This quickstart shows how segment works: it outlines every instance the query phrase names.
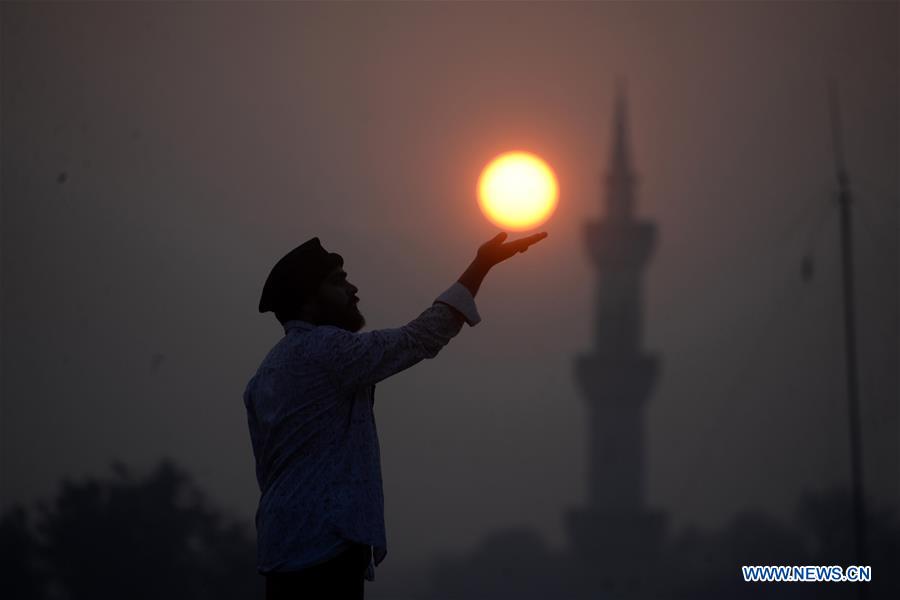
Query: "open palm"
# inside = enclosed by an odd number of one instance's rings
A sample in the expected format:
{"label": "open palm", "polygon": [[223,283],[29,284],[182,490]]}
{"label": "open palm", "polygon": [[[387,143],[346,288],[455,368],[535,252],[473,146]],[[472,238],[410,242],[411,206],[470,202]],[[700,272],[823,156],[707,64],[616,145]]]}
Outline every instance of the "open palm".
{"label": "open palm", "polygon": [[516,240],[505,242],[508,235],[506,232],[501,232],[480,246],[477,252],[477,258],[490,266],[492,266],[505,260],[517,253],[524,252],[532,245],[547,237],[548,233],[542,232],[535,234]]}

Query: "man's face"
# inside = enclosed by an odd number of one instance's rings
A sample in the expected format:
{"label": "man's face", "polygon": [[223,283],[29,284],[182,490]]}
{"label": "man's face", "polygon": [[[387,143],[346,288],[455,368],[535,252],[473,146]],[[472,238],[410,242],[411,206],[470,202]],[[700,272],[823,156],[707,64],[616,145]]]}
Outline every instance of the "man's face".
{"label": "man's face", "polygon": [[355,333],[365,325],[365,319],[356,306],[359,300],[356,294],[358,288],[348,281],[346,272],[340,267],[335,267],[320,285],[314,298],[317,315],[317,325],[333,325]]}

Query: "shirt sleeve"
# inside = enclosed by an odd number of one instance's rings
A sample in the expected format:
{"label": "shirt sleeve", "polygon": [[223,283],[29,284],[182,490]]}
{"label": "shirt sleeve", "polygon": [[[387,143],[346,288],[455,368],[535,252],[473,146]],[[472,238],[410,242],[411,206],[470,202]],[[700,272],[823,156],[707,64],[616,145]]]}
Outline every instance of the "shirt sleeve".
{"label": "shirt sleeve", "polygon": [[471,293],[457,281],[438,297],[430,307],[404,326],[361,333],[354,333],[332,326],[319,327],[323,336],[320,355],[324,367],[333,375],[339,387],[357,387],[374,384],[427,358],[433,358],[461,329],[464,322],[474,327],[481,320]]}
{"label": "shirt sleeve", "polygon": [[457,281],[434,301],[439,302],[447,305],[453,308],[463,316],[470,327],[476,325],[481,319],[474,301],[473,297],[467,288]]}

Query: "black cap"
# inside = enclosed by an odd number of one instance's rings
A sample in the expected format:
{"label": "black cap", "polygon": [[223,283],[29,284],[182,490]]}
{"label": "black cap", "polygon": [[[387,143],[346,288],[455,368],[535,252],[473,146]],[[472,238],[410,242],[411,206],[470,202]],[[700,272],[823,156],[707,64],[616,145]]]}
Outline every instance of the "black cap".
{"label": "black cap", "polygon": [[343,259],[339,254],[327,252],[322,246],[318,237],[314,237],[291,251],[279,260],[272,269],[265,282],[259,305],[259,312],[278,311],[284,309],[295,308],[309,296],[313,294],[319,285],[332,270],[343,265]]}

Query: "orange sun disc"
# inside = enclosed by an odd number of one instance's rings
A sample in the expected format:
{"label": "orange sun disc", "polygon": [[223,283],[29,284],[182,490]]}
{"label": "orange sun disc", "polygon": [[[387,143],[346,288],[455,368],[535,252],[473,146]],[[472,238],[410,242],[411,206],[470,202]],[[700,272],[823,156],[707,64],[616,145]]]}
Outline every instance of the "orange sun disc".
{"label": "orange sun disc", "polygon": [[479,207],[487,219],[502,229],[520,231],[534,228],[548,220],[555,210],[558,202],[558,186],[555,174],[546,162],[532,153],[521,151],[514,151],[501,154],[495,158],[485,167],[480,176],[477,187]]}

